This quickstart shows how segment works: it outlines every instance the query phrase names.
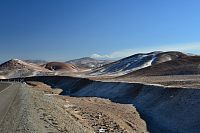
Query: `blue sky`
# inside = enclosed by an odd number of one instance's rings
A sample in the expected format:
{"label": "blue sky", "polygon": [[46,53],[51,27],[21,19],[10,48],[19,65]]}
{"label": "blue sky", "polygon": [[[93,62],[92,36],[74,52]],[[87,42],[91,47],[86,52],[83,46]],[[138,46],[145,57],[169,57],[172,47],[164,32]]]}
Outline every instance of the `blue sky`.
{"label": "blue sky", "polygon": [[166,51],[171,50],[178,50],[191,53],[199,54],[200,46],[200,0],[114,0],[0,0],[0,60],[6,60],[11,58],[30,59],[34,59],[57,60],[62,61],[86,56],[90,56],[98,58],[118,58],[141,52],[146,52],[158,50],[162,50]]}

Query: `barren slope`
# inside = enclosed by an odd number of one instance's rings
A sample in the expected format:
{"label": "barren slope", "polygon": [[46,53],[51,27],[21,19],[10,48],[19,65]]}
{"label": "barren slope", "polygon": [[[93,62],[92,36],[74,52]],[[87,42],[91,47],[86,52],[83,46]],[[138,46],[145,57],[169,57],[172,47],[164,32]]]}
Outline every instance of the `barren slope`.
{"label": "barren slope", "polygon": [[51,71],[42,67],[32,63],[28,63],[20,60],[18,59],[14,59],[10,60],[0,65],[0,76],[3,78],[8,78],[23,77],[32,76],[41,75],[45,75],[50,72],[51,72]]}
{"label": "barren slope", "polygon": [[147,85],[136,83],[105,82],[93,81],[86,79],[75,78],[67,77],[62,77],[59,76],[55,77],[42,77],[26,78],[26,80],[33,80],[43,82],[54,87],[63,89],[63,95],[69,95],[81,97],[84,96],[92,96],[104,98],[108,98],[113,101],[118,103],[133,104],[137,109],[143,118],[147,123],[148,128],[150,132],[157,133],[173,133],[177,132],[186,133],[199,133],[200,131],[199,123],[200,113],[200,90],[198,89],[176,87],[168,87],[151,85]]}
{"label": "barren slope", "polygon": [[60,71],[73,72],[77,72],[78,70],[78,68],[74,65],[68,63],[58,62],[50,62],[46,64],[43,66],[47,69],[55,71]]}
{"label": "barren slope", "polygon": [[142,120],[134,107],[130,105],[126,105],[113,103],[108,100],[97,98],[80,98],[61,96],[55,95],[51,93],[55,91],[53,91],[47,86],[45,84],[34,82],[34,86],[23,85],[19,90],[18,94],[15,98],[14,102],[11,107],[2,123],[0,123],[0,132],[6,132],[27,133],[31,132],[38,133],[60,132],[65,133],[95,133],[106,132],[111,133],[115,132],[132,133],[146,133],[147,131],[145,122]]}
{"label": "barren slope", "polygon": [[139,70],[143,68],[164,62],[177,59],[180,58],[185,57],[186,55],[180,52],[172,51],[170,52],[156,52],[146,53],[136,54],[126,58],[120,60],[103,66],[97,69],[90,73],[90,75],[95,76],[101,75],[106,76],[112,76],[110,75],[118,76],[127,74],[131,72]]}
{"label": "barren slope", "polygon": [[174,60],[169,61],[158,64],[141,69],[128,74],[121,77],[119,78],[129,78],[137,76],[155,76],[172,75],[193,75],[200,74],[200,56],[188,56]]}

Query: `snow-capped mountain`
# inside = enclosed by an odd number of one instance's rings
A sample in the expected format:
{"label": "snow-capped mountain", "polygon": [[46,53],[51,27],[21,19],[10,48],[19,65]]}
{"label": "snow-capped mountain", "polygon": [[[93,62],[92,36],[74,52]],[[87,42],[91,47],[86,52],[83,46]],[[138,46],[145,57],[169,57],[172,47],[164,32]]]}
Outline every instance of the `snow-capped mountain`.
{"label": "snow-capped mountain", "polygon": [[103,66],[97,69],[90,73],[91,76],[104,75],[114,75],[118,76],[126,74],[143,68],[148,67],[152,65],[168,61],[173,60],[186,55],[180,52],[173,51],[171,52],[167,52],[155,51],[157,52],[145,53],[141,53],[137,54],[124,58],[120,60]]}
{"label": "snow-capped mountain", "polygon": [[200,73],[200,56],[185,56],[183,57],[175,59],[177,60],[172,60],[165,62],[159,63],[146,68],[141,69],[137,71],[134,71],[125,75],[124,75],[119,78],[129,78],[129,79],[133,77],[142,76],[158,76],[175,75],[199,75]]}

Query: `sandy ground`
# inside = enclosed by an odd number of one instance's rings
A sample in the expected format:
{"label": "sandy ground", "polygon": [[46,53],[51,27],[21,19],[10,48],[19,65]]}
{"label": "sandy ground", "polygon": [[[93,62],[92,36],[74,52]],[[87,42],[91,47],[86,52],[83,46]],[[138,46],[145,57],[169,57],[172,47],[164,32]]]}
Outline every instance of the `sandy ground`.
{"label": "sandy ground", "polygon": [[111,77],[113,76],[108,77],[104,76],[100,77],[89,77],[89,79],[98,81],[113,82],[119,82],[136,83],[153,84],[158,84],[166,86],[184,87],[189,88],[196,88],[196,89],[200,88],[200,75],[170,75],[168,76],[144,76],[128,77]]}
{"label": "sandy ground", "polygon": [[138,113],[134,107],[130,105],[117,104],[105,99],[85,97],[86,98],[77,98],[73,97],[61,96],[54,94],[58,92],[51,91],[47,86],[41,84],[43,83],[33,83],[32,82],[33,86],[25,85],[20,89],[18,94],[15,99],[13,104],[0,127],[0,132],[6,133],[10,133],[14,132],[18,133],[56,133],[60,132],[67,133],[92,133],[96,132],[117,133],[142,133],[147,132],[146,124],[140,117]]}
{"label": "sandy ground", "polygon": [[169,76],[149,76],[147,77],[143,76],[139,77],[141,76],[130,78],[122,78],[110,79],[113,80],[117,81],[132,82],[138,82],[150,84],[159,84],[167,86],[185,87],[190,88],[188,87],[194,88],[198,88],[196,89],[200,88],[200,75],[173,75]]}

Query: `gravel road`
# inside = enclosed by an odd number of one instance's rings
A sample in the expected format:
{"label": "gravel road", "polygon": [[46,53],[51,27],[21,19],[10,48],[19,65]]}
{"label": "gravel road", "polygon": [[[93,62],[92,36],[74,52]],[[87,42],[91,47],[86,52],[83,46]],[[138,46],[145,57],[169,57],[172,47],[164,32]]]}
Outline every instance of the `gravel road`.
{"label": "gravel road", "polygon": [[146,124],[140,117],[138,113],[134,107],[130,105],[117,104],[105,99],[95,98],[77,98],[73,97],[61,96],[51,93],[55,93],[47,86],[43,87],[24,85],[26,84],[20,84],[20,88],[18,85],[18,92],[10,108],[2,122],[0,126],[0,132],[5,133],[96,133],[100,132],[111,133],[143,133],[147,132]]}

